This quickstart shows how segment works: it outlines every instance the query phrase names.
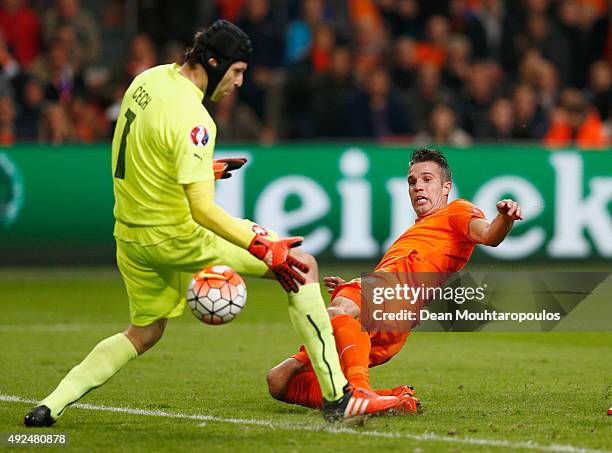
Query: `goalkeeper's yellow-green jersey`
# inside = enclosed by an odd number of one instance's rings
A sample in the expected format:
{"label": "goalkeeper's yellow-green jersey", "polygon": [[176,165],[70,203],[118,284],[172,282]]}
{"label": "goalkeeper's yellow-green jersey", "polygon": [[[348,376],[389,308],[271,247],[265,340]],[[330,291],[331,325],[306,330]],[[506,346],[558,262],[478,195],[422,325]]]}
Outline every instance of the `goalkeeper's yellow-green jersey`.
{"label": "goalkeeper's yellow-green jersey", "polygon": [[188,202],[182,185],[202,181],[213,180],[212,160],[216,134],[216,125],[202,103],[203,93],[196,85],[179,72],[180,66],[175,64],[153,67],[135,78],[124,95],[112,143],[112,167],[115,199],[114,214],[116,220],[114,234],[119,239],[149,245],[192,232],[197,225],[192,219]]}

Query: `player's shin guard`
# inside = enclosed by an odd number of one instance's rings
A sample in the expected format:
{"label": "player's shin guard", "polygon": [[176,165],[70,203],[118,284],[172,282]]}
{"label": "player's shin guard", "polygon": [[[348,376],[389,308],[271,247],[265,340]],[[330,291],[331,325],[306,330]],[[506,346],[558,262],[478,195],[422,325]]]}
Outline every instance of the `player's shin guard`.
{"label": "player's shin guard", "polygon": [[53,392],[38,404],[47,406],[51,411],[51,415],[55,420],[67,406],[75,402],[90,390],[103,384],[126,364],[137,356],[137,351],[131,342],[122,332],[99,342],[79,365],[75,366],[64,378]]}
{"label": "player's shin guard", "polygon": [[342,397],[344,392],[344,387],[347,383],[340,366],[331,324],[320,291],[319,283],[310,283],[300,287],[299,293],[289,293],[289,315],[294,328],[303,341],[321,388],[323,398],[327,401],[335,401]]}

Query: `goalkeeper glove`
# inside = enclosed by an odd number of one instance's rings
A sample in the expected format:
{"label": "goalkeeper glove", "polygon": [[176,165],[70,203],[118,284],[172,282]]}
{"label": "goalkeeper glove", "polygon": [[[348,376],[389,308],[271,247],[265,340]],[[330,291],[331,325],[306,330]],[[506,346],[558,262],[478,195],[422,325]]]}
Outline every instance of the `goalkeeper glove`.
{"label": "goalkeeper glove", "polygon": [[216,180],[221,179],[227,179],[231,177],[231,172],[240,168],[247,162],[247,158],[231,158],[225,159],[213,160],[213,169],[214,175]]}
{"label": "goalkeeper glove", "polygon": [[298,292],[299,288],[297,284],[301,285],[305,284],[305,278],[300,274],[296,270],[306,273],[310,269],[307,265],[296,259],[289,254],[290,249],[299,246],[303,241],[303,237],[293,237],[276,241],[272,241],[260,235],[256,235],[249,246],[248,251],[257,258],[265,262],[286,292]]}

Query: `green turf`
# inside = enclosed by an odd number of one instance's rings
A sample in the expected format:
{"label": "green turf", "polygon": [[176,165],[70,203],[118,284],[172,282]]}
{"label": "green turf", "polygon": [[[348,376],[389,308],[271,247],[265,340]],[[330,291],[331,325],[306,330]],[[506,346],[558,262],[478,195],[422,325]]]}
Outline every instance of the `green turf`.
{"label": "green turf", "polygon": [[[130,364],[107,384],[86,396],[82,402],[110,406],[120,406],[178,413],[271,421],[274,427],[207,421],[203,427],[201,421],[104,412],[71,408],[50,431],[70,434],[70,449],[89,451],[354,451],[358,448],[403,451],[502,451],[520,442],[532,442],[542,446],[565,445],[591,449],[612,450],[612,418],[605,415],[612,402],[612,334],[560,333],[501,334],[413,333],[402,352],[389,363],[370,371],[375,387],[414,384],[426,410],[422,416],[377,417],[345,434],[327,432],[319,412],[280,403],[268,397],[264,378],[266,370],[295,351],[298,341],[289,324],[284,297],[274,282],[248,281],[249,301],[244,314],[230,325],[210,327],[201,324],[188,313],[170,323],[164,339],[150,352]],[[0,394],[32,399],[44,397],[70,369],[99,341],[125,327],[128,318],[126,298],[119,275],[111,268],[71,270],[61,269],[0,270],[0,364]],[[29,404],[0,401],[0,432],[23,432],[20,422]],[[462,438],[507,441],[507,446],[467,444]],[[430,432],[445,439],[426,440],[413,437]],[[327,272],[343,274],[342,270],[326,268]]]}

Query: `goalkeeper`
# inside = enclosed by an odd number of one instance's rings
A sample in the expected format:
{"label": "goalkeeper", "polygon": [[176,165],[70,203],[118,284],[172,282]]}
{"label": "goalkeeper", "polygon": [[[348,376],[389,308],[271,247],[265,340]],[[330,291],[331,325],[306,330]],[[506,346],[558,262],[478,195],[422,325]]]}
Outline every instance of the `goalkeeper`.
{"label": "goalkeeper", "polygon": [[50,426],[72,404],[91,390],[103,384],[131,360],[153,347],[162,336],[168,320],[181,315],[184,309],[186,288],[194,272],[208,265],[225,264],[246,275],[276,278],[288,294],[290,320],[306,346],[323,393],[325,418],[331,420],[354,415],[348,408],[355,406],[367,407],[367,413],[393,409],[400,401],[394,397],[381,397],[369,391],[348,385],[340,367],[331,325],[320,293],[316,262],[312,256],[295,249],[303,240],[297,237],[279,240],[262,228],[248,221],[232,217],[214,202],[215,180],[230,177],[230,171],[240,168],[245,160],[212,161],[217,127],[201,102],[205,95],[216,102],[241,86],[251,52],[251,41],[242,30],[229,22],[220,20],[207,29],[196,33],[193,46],[186,52],[185,63],[157,66],[138,75],[125,92],[112,144],[113,177],[115,200],[114,214],[116,219],[114,234],[117,246],[117,263],[128,293],[131,322],[127,329],[98,343],[84,360],[70,371],[53,392],[45,398],[24,417],[25,426]]}

